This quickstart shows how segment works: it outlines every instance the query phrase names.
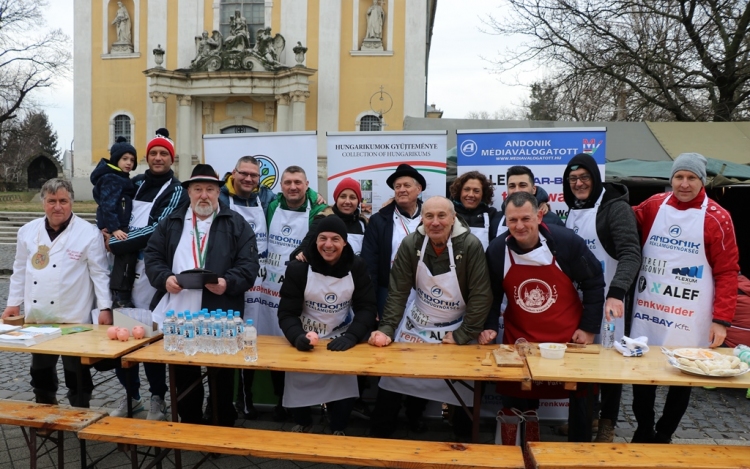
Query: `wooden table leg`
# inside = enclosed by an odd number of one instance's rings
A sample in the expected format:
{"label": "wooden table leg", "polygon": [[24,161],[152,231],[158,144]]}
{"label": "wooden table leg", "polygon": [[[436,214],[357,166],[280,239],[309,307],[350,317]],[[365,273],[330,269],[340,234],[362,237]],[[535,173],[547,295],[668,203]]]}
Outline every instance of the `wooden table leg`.
{"label": "wooden table leg", "polygon": [[64,469],[64,433],[61,429],[58,433],[57,449],[58,451],[58,469]]}
{"label": "wooden table leg", "polygon": [[481,403],[483,392],[483,382],[475,381],[474,384],[474,398],[473,407],[472,430],[472,443],[479,443],[479,427],[480,423]]}
{"label": "wooden table leg", "polygon": [[37,437],[37,432],[36,428],[31,427],[29,432],[29,436],[28,445],[30,453],[30,469],[37,469],[37,442],[36,435]]}
{"label": "wooden table leg", "polygon": [[[172,422],[179,422],[178,405],[178,394],[176,384],[175,365],[169,363],[168,367],[170,386],[171,406]],[[181,460],[181,451],[177,449],[174,450],[175,460],[175,465],[176,469],[182,469]]]}

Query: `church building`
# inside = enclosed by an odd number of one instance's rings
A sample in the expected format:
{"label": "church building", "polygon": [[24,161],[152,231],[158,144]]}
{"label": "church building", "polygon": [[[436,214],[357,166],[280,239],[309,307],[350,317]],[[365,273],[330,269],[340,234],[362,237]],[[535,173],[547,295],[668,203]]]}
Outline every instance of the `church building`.
{"label": "church building", "polygon": [[157,128],[166,127],[176,144],[177,156],[175,171],[183,181],[190,175],[192,165],[202,161],[202,134],[317,130],[318,134],[318,157],[325,157],[325,132],[330,131],[363,131],[402,130],[405,117],[425,117],[427,65],[437,0],[75,0],[74,67],[74,112],[75,152],[72,176],[86,179],[100,159],[109,157],[108,150],[118,136],[125,136],[139,152],[139,161],[143,161],[146,144]]}

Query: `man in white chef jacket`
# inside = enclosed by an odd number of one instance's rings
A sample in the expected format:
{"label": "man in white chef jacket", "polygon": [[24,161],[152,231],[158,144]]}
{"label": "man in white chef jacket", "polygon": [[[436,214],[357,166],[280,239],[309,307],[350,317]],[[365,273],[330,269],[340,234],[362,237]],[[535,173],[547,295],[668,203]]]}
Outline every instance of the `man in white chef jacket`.
{"label": "man in white chef jacket", "polygon": [[[651,345],[674,347],[718,347],[723,343],[734,316],[738,291],[739,255],[731,215],[714,201],[709,199],[704,187],[707,174],[705,157],[697,153],[682,153],[674,160],[671,173],[672,192],[656,194],[634,208],[641,237],[643,262],[636,286],[630,337],[647,336]],[[634,443],[669,443],[689,404],[691,387],[670,386],[661,418],[656,423],[654,410],[656,386],[633,385],[633,412],[638,424],[632,439]]]}
{"label": "man in white chef jacket", "polygon": [[[18,233],[18,240],[7,306],[1,318],[20,316],[20,306],[23,302],[26,323],[41,324],[91,324],[91,310],[95,307],[100,309],[99,324],[112,324],[111,301],[108,267],[102,236],[96,226],[77,217],[73,212],[74,191],[69,181],[55,178],[47,181],[42,187],[41,194],[45,217],[34,220],[21,227]],[[56,367],[59,355],[32,354],[31,383],[38,403],[57,404],[58,381]],[[80,366],[80,358],[62,356],[68,400],[72,406],[88,407],[93,387],[89,368]],[[79,389],[78,373],[83,388]]]}
{"label": "man in white chef jacket", "polygon": [[[478,338],[493,300],[483,245],[470,231],[463,219],[456,217],[453,203],[444,197],[434,196],[422,205],[421,224],[400,243],[391,271],[388,295],[382,319],[368,341],[372,346],[387,346],[391,341],[441,344],[466,344]],[[428,400],[459,406],[460,402],[443,379],[416,379],[384,377],[380,379],[376,407],[373,413],[371,433],[378,438],[390,437],[394,430],[401,403],[402,395],[406,395],[406,412],[411,432],[419,433],[427,429],[421,417]],[[454,413],[454,430],[459,437],[467,436],[470,426],[464,412],[459,409]],[[473,392],[460,384],[453,386],[465,404],[472,402]]]}

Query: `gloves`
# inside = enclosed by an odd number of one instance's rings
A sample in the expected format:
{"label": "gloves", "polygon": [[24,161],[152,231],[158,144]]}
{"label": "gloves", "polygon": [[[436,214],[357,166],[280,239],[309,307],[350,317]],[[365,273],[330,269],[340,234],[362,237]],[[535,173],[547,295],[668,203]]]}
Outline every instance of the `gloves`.
{"label": "gloves", "polygon": [[304,334],[300,334],[295,340],[294,344],[298,351],[309,351],[313,349],[313,345],[311,345],[310,341]]}
{"label": "gloves", "polygon": [[357,342],[353,337],[344,334],[334,339],[327,345],[327,349],[333,351],[344,351],[349,349],[355,346]]}

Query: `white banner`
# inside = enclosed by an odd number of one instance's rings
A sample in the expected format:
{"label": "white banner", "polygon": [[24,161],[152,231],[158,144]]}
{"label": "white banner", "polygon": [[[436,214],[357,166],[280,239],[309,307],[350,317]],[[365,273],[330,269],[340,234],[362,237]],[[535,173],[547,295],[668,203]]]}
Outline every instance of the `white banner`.
{"label": "white banner", "polygon": [[[332,195],[337,185],[343,178],[350,177],[360,182],[363,199],[363,213],[369,217],[372,212],[377,212],[384,203],[393,196],[393,191],[386,183],[387,178],[403,163],[411,165],[425,178],[427,186],[421,196],[423,200],[435,195],[445,196],[446,190],[447,131],[395,131],[391,132],[327,132],[328,182],[328,194]],[[330,200],[330,204],[335,204],[335,200]]]}
{"label": "white banner", "polygon": [[294,165],[299,166],[305,170],[311,188],[317,191],[317,132],[313,131],[306,132],[277,132],[238,134],[208,134],[203,136],[205,161],[213,167],[221,178],[235,168],[238,159],[243,156],[253,156],[261,162],[260,173],[261,173],[260,184],[264,185],[276,193],[280,192],[280,179],[283,172],[287,167]]}

